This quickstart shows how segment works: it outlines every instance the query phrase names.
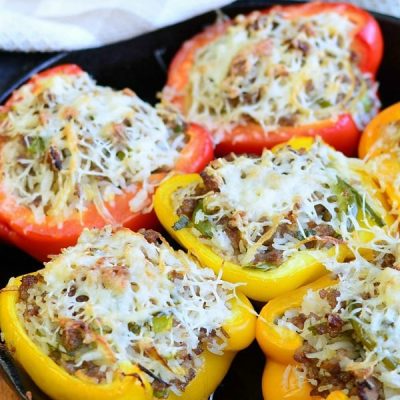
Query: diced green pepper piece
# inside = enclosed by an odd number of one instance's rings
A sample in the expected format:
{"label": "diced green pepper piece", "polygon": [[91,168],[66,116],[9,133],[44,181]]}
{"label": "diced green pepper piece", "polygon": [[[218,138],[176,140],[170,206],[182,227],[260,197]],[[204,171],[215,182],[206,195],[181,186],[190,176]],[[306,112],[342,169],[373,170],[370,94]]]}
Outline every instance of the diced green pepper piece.
{"label": "diced green pepper piece", "polygon": [[197,205],[193,213],[192,218],[192,222],[195,228],[204,236],[208,238],[212,238],[213,235],[212,230],[213,226],[211,222],[207,220],[200,221],[196,223],[196,216],[198,212],[202,212],[205,213],[204,208],[203,202],[204,201],[200,200]]}
{"label": "diced green pepper piece", "polygon": [[36,136],[32,138],[28,147],[28,152],[32,155],[39,155],[43,153],[45,149],[45,143],[43,138],[39,136]]}
{"label": "diced green pepper piece", "polygon": [[140,326],[137,324],[133,322],[129,322],[128,325],[128,330],[133,333],[135,334],[139,334],[140,332]]}
{"label": "diced green pepper piece", "polygon": [[[351,323],[355,337],[360,341],[365,348],[371,351],[376,347],[376,342],[370,338],[361,325],[357,320],[353,319],[352,318]],[[390,358],[386,357],[386,358],[382,360],[383,364],[390,370],[394,370],[397,366],[395,362]],[[358,305],[355,303],[349,306],[350,310],[355,308]]]}
{"label": "diced green pepper piece", "polygon": [[152,323],[153,329],[155,333],[159,333],[171,330],[172,328],[173,320],[173,316],[171,315],[160,314],[153,317]]}
{"label": "diced green pepper piece", "polygon": [[169,393],[168,389],[163,389],[165,390],[155,390],[153,391],[153,395],[154,397],[159,399],[163,399],[167,398]]}
{"label": "diced green pepper piece", "polygon": [[213,235],[212,230],[212,224],[208,221],[201,221],[194,225],[197,230],[201,232],[202,235],[208,238],[212,238]]}
{"label": "diced green pepper piece", "polygon": [[295,233],[295,238],[301,241],[309,237],[312,237],[316,235],[316,231],[312,229],[303,229],[303,232],[301,231],[300,230]]}
{"label": "diced green pepper piece", "polygon": [[380,227],[384,226],[384,222],[382,219],[373,209],[368,203],[363,201],[363,197],[358,193],[358,191],[345,181],[339,177],[337,177],[337,182],[334,187],[333,190],[337,196],[338,200],[338,204],[339,208],[342,212],[347,213],[348,209],[354,207],[356,212],[364,206],[366,214]]}
{"label": "diced green pepper piece", "polygon": [[364,111],[367,113],[371,112],[372,109],[374,104],[372,100],[368,97],[366,97],[362,100],[363,108],[364,106]]}
{"label": "diced green pepper piece", "polygon": [[173,129],[174,133],[182,133],[184,130],[184,125],[180,124],[176,124],[178,125],[175,125]]}
{"label": "diced green pepper piece", "polygon": [[262,263],[258,264],[250,264],[243,266],[244,269],[255,270],[265,272],[270,270],[274,268],[274,266],[265,263]]}
{"label": "diced green pepper piece", "polygon": [[329,100],[324,99],[320,98],[322,99],[317,100],[317,104],[322,108],[327,108],[332,106],[331,102],[327,101]]}

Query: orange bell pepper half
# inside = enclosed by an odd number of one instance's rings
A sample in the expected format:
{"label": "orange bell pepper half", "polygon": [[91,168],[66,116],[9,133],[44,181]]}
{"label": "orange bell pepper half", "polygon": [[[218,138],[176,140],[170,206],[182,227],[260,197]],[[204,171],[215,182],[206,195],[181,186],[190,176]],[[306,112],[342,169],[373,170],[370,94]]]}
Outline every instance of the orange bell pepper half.
{"label": "orange bell pepper half", "polygon": [[397,182],[400,175],[400,147],[399,143],[400,135],[400,103],[396,103],[380,113],[372,120],[363,133],[359,146],[359,157],[365,159],[375,179],[383,191],[387,196],[393,208],[393,212],[397,214],[400,206],[400,186]]}

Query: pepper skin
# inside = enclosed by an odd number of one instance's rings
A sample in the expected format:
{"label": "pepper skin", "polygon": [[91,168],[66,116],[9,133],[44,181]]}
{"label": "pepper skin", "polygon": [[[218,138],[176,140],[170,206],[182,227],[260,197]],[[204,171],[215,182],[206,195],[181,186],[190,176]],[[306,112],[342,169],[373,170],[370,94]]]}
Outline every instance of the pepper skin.
{"label": "pepper skin", "polygon": [[[232,282],[243,282],[247,284],[241,290],[251,299],[264,302],[315,280],[325,273],[325,269],[318,259],[318,252],[306,251],[297,252],[281,265],[269,271],[261,271],[246,269],[239,265],[225,260],[190,232],[190,228],[185,228],[178,230],[171,228],[180,219],[174,210],[172,202],[172,194],[177,190],[196,182],[201,183],[203,179],[197,174],[187,174],[173,177],[160,185],[156,192],[154,199],[154,207],[158,218],[170,235],[199,260],[202,265],[212,268],[217,274],[222,269],[223,279]],[[288,142],[295,149],[312,147],[313,138],[295,138]],[[364,184],[368,187],[376,189],[371,179],[366,175],[361,177]],[[338,258],[345,258],[348,254],[345,248],[341,245]],[[381,203],[385,204],[384,199],[379,194],[374,193]],[[368,241],[368,233],[360,232],[361,236]],[[385,214],[385,222],[391,222],[390,217]],[[334,254],[335,248],[328,250]]]}
{"label": "pepper skin", "polygon": [[[324,120],[309,125],[290,127],[279,127],[276,131],[266,132],[257,124],[251,122],[234,126],[216,146],[216,154],[223,155],[231,152],[240,153],[253,153],[260,154],[264,147],[270,148],[295,136],[321,136],[326,142],[347,155],[352,156],[356,155],[359,138],[361,134],[350,114],[342,114],[335,120]],[[358,65],[361,71],[370,73],[374,77],[380,64],[383,53],[383,38],[378,23],[370,14],[363,10],[350,4],[313,2],[308,4],[288,6],[276,6],[260,12],[264,14],[277,11],[281,12],[286,18],[293,19],[299,16],[307,16],[314,15],[324,12],[335,12],[351,20],[356,26],[353,35],[352,49],[358,58]],[[174,58],[169,69],[167,85],[175,94],[171,102],[184,113],[188,106],[189,100],[186,95],[186,91],[192,66],[197,52],[224,34],[232,21],[228,21],[211,26],[184,43]]]}
{"label": "pepper skin", "polygon": [[400,173],[400,147],[398,143],[398,137],[389,137],[385,131],[385,128],[392,123],[400,124],[400,103],[396,103],[378,114],[369,124],[366,128],[361,138],[359,146],[359,154],[360,158],[364,158],[375,176],[378,183],[387,195],[395,213],[399,209],[400,203],[400,187],[396,182]]}
{"label": "pepper skin", "polygon": [[[154,399],[152,389],[146,375],[135,365],[128,363],[122,367],[111,384],[96,384],[88,380],[83,380],[69,374],[46,355],[33,343],[26,333],[17,315],[16,306],[18,299],[18,289],[22,277],[12,278],[6,288],[0,292],[0,327],[7,347],[13,356],[22,366],[41,390],[55,400],[86,400],[90,399],[103,400],[150,400]],[[232,316],[223,327],[229,336],[227,344],[223,355],[215,355],[205,350],[200,356],[203,360],[203,365],[197,372],[196,377],[190,382],[181,396],[170,394],[167,400],[206,400],[214,391],[226,374],[237,351],[244,349],[254,340],[255,335],[256,317],[250,302],[243,294],[238,293],[238,298],[232,302]]]}
{"label": "pepper skin", "polygon": [[[336,284],[329,276],[325,276],[308,285],[271,300],[262,310],[257,321],[256,336],[258,343],[268,359],[264,371],[262,379],[262,388],[264,400],[322,400],[322,398],[317,396],[310,396],[311,385],[306,382],[303,383],[299,382],[294,370],[287,369],[296,366],[294,358],[295,351],[301,346],[303,341],[300,335],[286,328],[277,326],[275,322],[286,310],[293,308],[300,307],[304,296],[309,289],[317,290]],[[328,396],[326,400],[348,400],[348,398],[342,391],[335,391]]]}
{"label": "pepper skin", "polygon": [[[42,223],[35,222],[32,212],[27,208],[17,204],[16,199],[2,187],[3,185],[0,178],[0,239],[21,249],[40,261],[46,261],[49,255],[58,254],[62,248],[75,244],[84,227],[102,227],[107,223],[97,211],[94,205],[90,205],[81,217],[77,212],[64,222],[61,228],[47,216]],[[181,151],[175,165],[176,171],[188,173],[200,171],[207,163],[213,159],[213,145],[208,132],[196,124],[188,124],[186,133],[189,139]],[[144,213],[138,212],[134,213],[130,210],[129,203],[135,193],[131,191],[116,196],[112,204],[105,205],[117,224],[127,227],[135,231],[142,228],[155,228],[160,227],[154,212]],[[36,91],[42,78],[60,74],[75,75],[84,72],[76,65],[68,64],[54,67],[44,71],[32,77],[28,84],[32,84],[32,90]],[[17,90],[0,110],[4,114],[18,99],[19,93]],[[153,182],[159,182],[166,174],[156,173],[152,175]]]}

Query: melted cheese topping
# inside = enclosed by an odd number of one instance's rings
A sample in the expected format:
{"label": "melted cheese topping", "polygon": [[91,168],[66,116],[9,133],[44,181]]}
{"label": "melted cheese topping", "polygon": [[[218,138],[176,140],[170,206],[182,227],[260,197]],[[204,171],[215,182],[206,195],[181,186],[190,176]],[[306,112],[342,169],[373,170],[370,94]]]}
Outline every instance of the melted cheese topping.
{"label": "melted cheese topping", "polygon": [[[370,75],[360,71],[351,48],[355,26],[351,21],[335,13],[321,13],[317,15],[287,19],[277,12],[264,15],[256,12],[246,16],[238,16],[223,34],[210,43],[197,50],[185,94],[187,118],[202,123],[215,133],[217,142],[223,137],[223,133],[234,126],[251,122],[257,123],[266,131],[271,131],[281,126],[295,126],[309,124],[317,121],[335,118],[344,113],[350,113],[360,131],[379,110],[379,101],[376,94],[377,88]],[[164,96],[167,100],[181,94],[168,87],[164,90]]]}
{"label": "melted cheese topping", "polygon": [[133,212],[151,210],[151,203],[148,194],[155,190],[150,178],[153,172],[171,170],[184,141],[184,135],[175,133],[168,128],[154,108],[141,100],[130,90],[116,91],[106,87],[99,86],[84,72],[76,75],[58,75],[39,79],[39,83],[23,85],[15,94],[17,100],[3,117],[0,132],[3,142],[1,146],[2,191],[12,194],[17,203],[32,210],[36,222],[42,222],[48,215],[60,224],[78,210],[82,214],[92,203],[107,222],[115,222],[106,207],[106,203],[112,203],[116,195],[128,192],[137,192],[131,201],[130,206]]}
{"label": "melted cheese topping", "polygon": [[[195,375],[197,369],[201,367],[202,358],[197,356],[205,348],[216,354],[221,354],[226,344],[226,335],[221,327],[231,315],[230,302],[235,296],[235,285],[223,281],[209,269],[200,267],[194,260],[181,251],[174,251],[163,239],[161,243],[150,243],[141,235],[126,229],[121,229],[113,233],[109,227],[102,230],[84,230],[76,246],[68,248],[50,262],[40,272],[42,279],[29,290],[27,299],[18,303],[19,316],[30,338],[57,362],[75,373],[89,362],[97,368],[97,375],[110,382],[119,367],[127,363],[137,364],[144,371],[150,371],[148,378],[153,384],[163,382],[175,393],[181,394],[181,390]],[[67,345],[75,335],[66,329],[75,326],[85,332],[83,342],[76,348],[71,350]],[[166,397],[165,392],[158,397]]]}
{"label": "melted cheese topping", "polygon": [[[318,292],[309,290],[299,310],[288,310],[277,324],[286,327],[297,332],[310,344],[314,347],[315,351],[308,354],[308,358],[316,359],[321,362],[327,360],[340,360],[341,370],[354,373],[356,378],[373,376],[383,384],[385,399],[397,399],[400,394],[400,352],[398,344],[400,339],[400,251],[398,234],[389,234],[376,226],[372,227],[362,228],[354,218],[349,217],[356,228],[373,234],[372,239],[367,243],[360,241],[346,229],[347,223],[343,224],[342,230],[345,240],[355,257],[353,261],[341,263],[332,258],[325,258],[323,261],[328,269],[338,276],[339,282],[333,287],[338,293],[336,306],[332,309],[326,299],[322,299]],[[342,335],[316,334],[313,327],[324,322],[327,314],[338,314],[343,322]],[[304,322],[304,328],[300,329],[289,321],[294,316],[299,315],[300,312],[311,316]]]}
{"label": "melted cheese topping", "polygon": [[[230,161],[222,158],[214,161],[203,171],[218,184],[218,191],[212,191],[200,196],[196,195],[196,184],[175,192],[173,200],[177,213],[185,198],[202,198],[203,210],[197,213],[191,231],[224,258],[245,266],[252,264],[256,253],[270,252],[271,248],[281,252],[284,260],[295,252],[307,249],[307,243],[318,238],[331,244],[341,235],[341,222],[346,214],[355,215],[364,208],[366,203],[373,205],[374,210],[383,215],[385,211],[371,196],[363,185],[364,166],[361,160],[348,158],[317,140],[308,151],[297,151],[289,146],[285,146],[276,151],[265,150],[260,157],[239,156]],[[239,254],[234,249],[225,225],[220,222],[228,218],[228,225],[238,229],[240,233]],[[210,224],[211,238],[204,237],[195,225],[205,221]],[[332,228],[328,238],[316,227],[320,225]],[[355,200],[352,190],[359,194],[358,204]],[[332,238],[332,231],[336,233]]]}

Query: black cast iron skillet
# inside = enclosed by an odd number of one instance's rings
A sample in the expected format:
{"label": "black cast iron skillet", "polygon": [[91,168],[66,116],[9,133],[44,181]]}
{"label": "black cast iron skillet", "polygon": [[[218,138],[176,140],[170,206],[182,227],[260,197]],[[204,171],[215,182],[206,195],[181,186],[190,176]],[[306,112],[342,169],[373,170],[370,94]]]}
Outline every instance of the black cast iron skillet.
{"label": "black cast iron skillet", "polygon": [[[178,24],[129,40],[95,49],[64,53],[32,54],[8,53],[0,52],[0,104],[4,102],[14,89],[18,87],[33,74],[54,65],[66,63],[76,63],[95,77],[99,84],[120,88],[130,87],[143,99],[152,103],[156,103],[156,93],[161,90],[165,82],[167,66],[184,40],[188,39],[216,20],[216,12],[211,12]],[[214,400],[261,400],[261,377],[264,364],[264,355],[254,342],[251,347],[238,354],[228,374],[214,395]],[[378,75],[381,99],[384,107],[400,101],[400,20],[392,17],[376,14],[384,35],[385,50],[383,62]],[[16,249],[0,244],[0,287],[4,287],[10,277],[37,270],[41,266],[27,255]],[[24,393],[31,391],[34,400],[49,400],[33,383],[20,367],[16,365],[4,348],[0,345],[0,365],[21,398],[28,400]],[[236,2],[224,8],[223,12],[231,16],[241,13],[246,13],[258,8],[264,8],[277,3],[288,4],[296,1],[244,1]]]}

